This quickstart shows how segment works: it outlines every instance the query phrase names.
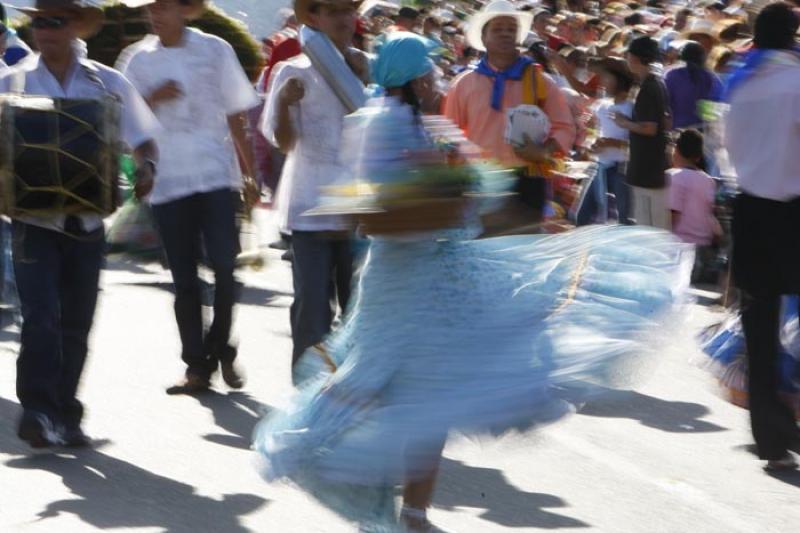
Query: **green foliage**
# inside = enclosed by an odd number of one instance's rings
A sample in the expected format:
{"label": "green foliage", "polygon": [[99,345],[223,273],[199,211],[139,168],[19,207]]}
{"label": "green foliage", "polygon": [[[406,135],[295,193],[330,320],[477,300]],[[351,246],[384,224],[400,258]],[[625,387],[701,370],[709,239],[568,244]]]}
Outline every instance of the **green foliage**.
{"label": "green foliage", "polygon": [[[139,40],[149,32],[149,23],[142,9],[133,9],[120,5],[111,5],[104,8],[106,19],[104,26],[98,34],[87,41],[90,58],[112,67],[123,49]],[[221,10],[212,6],[205,11],[202,17],[190,24],[205,32],[217,36],[227,41],[234,49],[241,64],[252,81],[256,80],[263,66],[263,59],[260,45],[240,22],[227,16]],[[33,47],[29,22],[25,23],[17,28],[18,35]]]}
{"label": "green foliage", "polygon": [[242,23],[225,15],[221,10],[215,7],[208,7],[200,19],[195,21],[190,24],[207,33],[218,36],[228,42],[235,50],[238,58],[249,78],[254,82],[258,77],[264,64],[260,43],[250,34]]}

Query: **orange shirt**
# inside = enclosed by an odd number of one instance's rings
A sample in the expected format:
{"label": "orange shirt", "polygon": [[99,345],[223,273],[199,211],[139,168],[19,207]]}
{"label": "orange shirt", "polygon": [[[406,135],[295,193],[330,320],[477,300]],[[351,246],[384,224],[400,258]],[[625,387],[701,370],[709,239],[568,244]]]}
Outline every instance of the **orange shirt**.
{"label": "orange shirt", "polygon": [[[493,79],[473,71],[464,72],[454,80],[444,102],[444,115],[452,120],[464,131],[467,138],[481,148],[485,156],[496,160],[505,166],[514,167],[528,166],[526,162],[517,158],[511,146],[505,142],[504,137],[506,126],[506,110],[523,104],[523,81],[506,80],[502,107],[503,111],[496,111],[490,105],[493,86]],[[563,93],[549,76],[544,75],[547,93],[543,110],[549,118],[551,123],[550,138],[554,139],[564,153],[569,153],[575,141],[576,127],[571,111]]]}

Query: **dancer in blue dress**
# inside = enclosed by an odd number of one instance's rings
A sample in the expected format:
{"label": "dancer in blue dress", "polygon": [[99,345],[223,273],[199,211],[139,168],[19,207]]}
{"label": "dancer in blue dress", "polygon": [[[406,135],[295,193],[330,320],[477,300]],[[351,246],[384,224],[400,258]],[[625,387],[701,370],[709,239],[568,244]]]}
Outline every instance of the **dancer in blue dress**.
{"label": "dancer in blue dress", "polygon": [[[395,530],[394,488],[406,485],[401,522],[409,531],[430,531],[424,510],[429,506],[442,448],[449,433],[497,433],[551,423],[572,411],[569,401],[621,383],[658,344],[655,337],[670,334],[666,326],[682,306],[692,255],[666,232],[640,227],[591,227],[564,234],[472,240],[481,230],[466,214],[459,229],[442,212],[455,201],[452,195],[438,212],[440,229],[426,228],[412,215],[393,219],[408,231],[393,231],[380,215],[361,218],[372,239],[358,278],[355,298],[342,326],[321,345],[308,351],[295,368],[299,390],[287,405],[274,411],[256,430],[255,441],[267,480],[289,479],[344,516],[371,530]],[[424,41],[409,34],[398,34],[385,43],[373,67],[373,76],[389,95],[348,119],[355,130],[346,133],[366,144],[357,163],[357,175],[379,183],[377,189],[401,195],[419,188],[419,171],[402,171],[419,140],[431,138],[416,110],[432,96],[433,65],[426,57]],[[478,207],[464,199],[464,212],[474,214]],[[404,130],[408,124],[420,130],[415,137]],[[464,188],[471,197],[477,188],[474,183]],[[393,142],[386,131],[401,132]],[[393,143],[401,145],[394,153],[389,149]]]}
{"label": "dancer in blue dress", "polygon": [[[702,337],[701,342],[704,353],[709,357],[709,368],[719,381],[729,402],[744,408],[748,408],[748,377],[746,344],[741,322],[741,316],[735,312],[719,324],[709,328]],[[780,338],[779,369],[779,389],[783,399],[795,413],[796,418],[800,421],[800,318],[798,314],[800,306],[800,296],[785,296],[782,300],[782,314]]]}

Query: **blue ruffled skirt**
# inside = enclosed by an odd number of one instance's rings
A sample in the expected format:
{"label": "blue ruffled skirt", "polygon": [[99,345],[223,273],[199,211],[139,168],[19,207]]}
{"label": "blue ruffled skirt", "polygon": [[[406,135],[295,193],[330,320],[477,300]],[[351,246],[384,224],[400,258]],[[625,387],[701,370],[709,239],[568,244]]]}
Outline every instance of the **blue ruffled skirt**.
{"label": "blue ruffled skirt", "polygon": [[[255,447],[262,456],[267,479],[291,479],[348,516],[358,518],[354,500],[366,501],[365,487],[389,487],[428,475],[449,432],[495,433],[553,422],[571,411],[569,402],[610,386],[628,383],[638,364],[656,350],[657,338],[664,338],[683,305],[693,253],[665,232],[641,227],[590,227],[559,235],[506,237],[483,240],[373,240],[359,277],[355,301],[341,326],[324,344],[306,352],[294,372],[302,383],[294,399],[260,423],[255,434]],[[385,493],[375,493],[373,500],[387,499]]]}
{"label": "blue ruffled skirt", "polygon": [[[746,408],[748,403],[747,366],[747,355],[745,339],[740,316],[735,314],[705,332],[701,338],[702,349],[709,359],[709,367],[724,389],[729,400],[736,405]],[[800,420],[800,319],[798,315],[800,300],[799,296],[784,296],[782,300],[781,328],[780,337],[781,345],[778,359],[779,377],[779,389],[786,401],[792,408]]]}

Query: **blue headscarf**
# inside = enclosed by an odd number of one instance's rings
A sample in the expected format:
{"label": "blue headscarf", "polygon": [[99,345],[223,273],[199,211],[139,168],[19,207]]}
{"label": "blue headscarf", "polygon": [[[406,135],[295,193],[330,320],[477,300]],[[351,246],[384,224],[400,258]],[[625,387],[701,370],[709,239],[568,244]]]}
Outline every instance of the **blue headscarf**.
{"label": "blue headscarf", "polygon": [[427,39],[409,32],[394,32],[382,46],[377,56],[373,61],[370,68],[372,81],[385,89],[401,87],[413,80],[421,77],[430,72],[434,69],[434,64],[429,55],[431,48],[431,42]]}
{"label": "blue headscarf", "polygon": [[534,61],[524,56],[519,58],[510,67],[503,71],[495,71],[489,64],[485,56],[484,56],[476,68],[476,72],[493,79],[493,88],[491,102],[491,108],[501,112],[506,80],[518,80],[522,79],[525,69],[529,65]]}

